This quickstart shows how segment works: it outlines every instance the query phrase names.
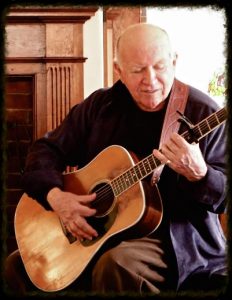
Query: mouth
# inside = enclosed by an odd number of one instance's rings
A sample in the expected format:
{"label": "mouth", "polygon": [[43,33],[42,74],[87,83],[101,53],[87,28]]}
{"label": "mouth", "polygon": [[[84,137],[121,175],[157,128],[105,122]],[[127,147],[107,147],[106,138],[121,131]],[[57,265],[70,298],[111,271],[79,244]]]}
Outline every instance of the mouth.
{"label": "mouth", "polygon": [[157,93],[159,90],[160,89],[155,89],[149,90],[151,89],[147,90],[142,90],[142,93],[151,94]]}

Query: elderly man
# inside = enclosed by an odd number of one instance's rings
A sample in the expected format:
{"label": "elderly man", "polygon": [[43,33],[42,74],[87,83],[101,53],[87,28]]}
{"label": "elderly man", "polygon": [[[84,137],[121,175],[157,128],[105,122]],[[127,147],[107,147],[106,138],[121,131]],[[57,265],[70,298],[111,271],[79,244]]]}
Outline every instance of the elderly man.
{"label": "elderly man", "polygon": [[[23,181],[24,190],[31,197],[35,199],[47,210],[52,210],[57,214],[69,233],[80,241],[86,240],[93,241],[100,235],[97,228],[89,220],[97,214],[98,208],[93,204],[98,196],[95,190],[87,194],[78,194],[65,190],[62,173],[67,165],[76,166],[81,169],[89,164],[105,149],[113,145],[121,146],[141,159],[152,153],[164,166],[160,179],[155,184],[162,199],[162,216],[155,229],[145,234],[123,237],[119,234],[115,239],[107,241],[106,246],[101,248],[84,272],[71,286],[81,290],[90,289],[99,292],[122,292],[133,291],[141,294],[145,292],[161,293],[159,291],[187,289],[212,289],[221,287],[226,274],[225,238],[217,215],[224,212],[226,195],[225,152],[225,125],[219,126],[198,143],[189,141],[181,134],[187,129],[186,122],[182,122],[178,132],[171,133],[169,139],[164,141],[160,150],[160,142],[164,121],[170,110],[176,111],[177,107],[171,98],[175,97],[174,87],[177,82],[174,74],[178,56],[173,51],[167,34],[163,29],[149,24],[143,23],[131,26],[120,36],[116,49],[115,69],[120,78],[112,87],[97,90],[81,103],[73,107],[70,112],[59,127],[34,143],[28,155]],[[220,109],[213,100],[194,87],[189,86],[184,111],[185,115],[194,125]],[[8,257],[6,266],[8,283],[13,287],[17,282],[23,291],[29,286],[27,277],[18,251]],[[150,188],[152,175],[142,179]],[[80,279],[88,277],[88,287],[84,286],[87,281]],[[73,261],[73,269],[78,262]]]}

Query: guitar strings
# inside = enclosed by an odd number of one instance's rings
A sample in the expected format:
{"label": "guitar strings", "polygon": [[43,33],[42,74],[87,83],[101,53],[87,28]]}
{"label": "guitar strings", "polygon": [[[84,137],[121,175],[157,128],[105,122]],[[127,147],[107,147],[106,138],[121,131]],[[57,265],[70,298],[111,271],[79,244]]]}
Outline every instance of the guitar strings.
{"label": "guitar strings", "polygon": [[[118,196],[123,192],[134,185],[135,184],[142,179],[148,176],[154,169],[151,165],[155,165],[155,167],[158,167],[161,163],[160,161],[151,154],[147,157],[131,168],[120,175],[116,177],[109,183],[106,182],[105,186],[101,187],[97,190],[95,191],[97,195],[97,197],[93,202],[95,203],[108,199],[109,194],[116,196]],[[140,175],[139,175],[137,171],[139,170],[140,172],[139,165],[143,165],[143,170],[147,173],[143,174],[141,170]],[[146,160],[149,164],[149,165],[144,166],[144,161]],[[136,181],[134,181],[134,175],[136,175]],[[131,171],[134,170],[133,172]],[[116,191],[116,195],[115,194]]]}
{"label": "guitar strings", "polygon": [[[96,191],[97,197],[94,201],[96,203],[104,200],[108,200],[109,195],[119,196],[122,192],[126,190],[142,179],[149,175],[153,170],[161,164],[161,162],[151,154],[147,157],[140,161],[140,162],[112,180],[110,183],[106,183],[106,185],[100,188]],[[203,120],[198,124],[193,127],[192,130],[196,136],[200,133],[205,130],[208,131],[214,129],[218,125],[219,125],[224,121],[225,113],[225,108],[222,108],[221,110],[215,113],[204,120]],[[181,135],[186,139],[189,134],[188,130]],[[135,175],[136,177],[136,181],[134,181]],[[220,122],[220,118],[223,120]],[[145,176],[143,173],[144,170]],[[209,122],[211,125],[210,127]]]}
{"label": "guitar strings", "polygon": [[[192,130],[195,136],[197,137],[200,132],[200,137],[199,135],[198,140],[204,136],[205,134],[214,129],[224,121],[225,121],[226,114],[226,110],[227,109],[223,108],[222,109],[214,113],[193,127]],[[188,132],[188,130],[181,135],[185,138],[187,138]]]}

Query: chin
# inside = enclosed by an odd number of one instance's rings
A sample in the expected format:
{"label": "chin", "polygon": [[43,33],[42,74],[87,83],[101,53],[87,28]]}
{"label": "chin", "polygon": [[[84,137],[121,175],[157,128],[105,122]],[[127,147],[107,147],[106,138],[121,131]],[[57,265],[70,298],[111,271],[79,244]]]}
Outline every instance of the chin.
{"label": "chin", "polygon": [[150,111],[150,112],[158,110],[158,107],[156,106],[151,106],[138,104],[138,106],[139,106],[141,110],[146,111]]}
{"label": "chin", "polygon": [[148,102],[146,101],[147,102],[143,102],[142,101],[141,106],[143,106],[143,109],[149,111],[154,111],[158,110],[162,108],[164,103],[163,100],[163,99],[159,100],[152,100]]}

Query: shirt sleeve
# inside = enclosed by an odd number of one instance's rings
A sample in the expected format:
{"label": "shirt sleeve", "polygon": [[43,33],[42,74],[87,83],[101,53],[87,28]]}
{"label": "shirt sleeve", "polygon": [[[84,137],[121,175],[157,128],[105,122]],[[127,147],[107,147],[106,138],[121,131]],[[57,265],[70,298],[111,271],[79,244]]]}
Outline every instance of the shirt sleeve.
{"label": "shirt sleeve", "polygon": [[22,177],[22,186],[25,192],[31,197],[35,199],[46,208],[51,209],[46,199],[48,191],[55,187],[63,188],[63,178],[62,174],[65,170],[67,166],[77,166],[79,161],[81,161],[82,145],[84,145],[86,136],[84,133],[83,127],[87,128],[86,119],[82,108],[77,105],[70,112],[61,124],[54,130],[48,133],[43,137],[35,141],[31,147],[27,156],[25,167],[25,171]]}
{"label": "shirt sleeve", "polygon": [[36,200],[46,208],[51,209],[47,201],[47,194],[52,188],[57,187],[63,189],[63,173],[66,169],[67,166],[81,168],[91,159],[88,153],[88,142],[91,130],[94,130],[94,125],[98,116],[101,115],[101,110],[104,109],[107,97],[104,89],[99,90],[94,92],[87,98],[80,103],[74,106],[59,126],[55,129],[49,132],[43,137],[35,141],[30,149],[26,159],[25,170],[22,179],[22,187],[27,194]]}
{"label": "shirt sleeve", "polygon": [[226,161],[226,140],[225,133],[226,135],[225,125],[222,125],[200,141],[200,147],[202,152],[208,168],[207,173],[205,177],[199,181],[191,182],[182,176],[180,176],[179,185],[180,191],[188,201],[192,201],[197,202],[203,207],[212,212],[219,213],[223,213],[225,209],[226,205],[227,178]]}

